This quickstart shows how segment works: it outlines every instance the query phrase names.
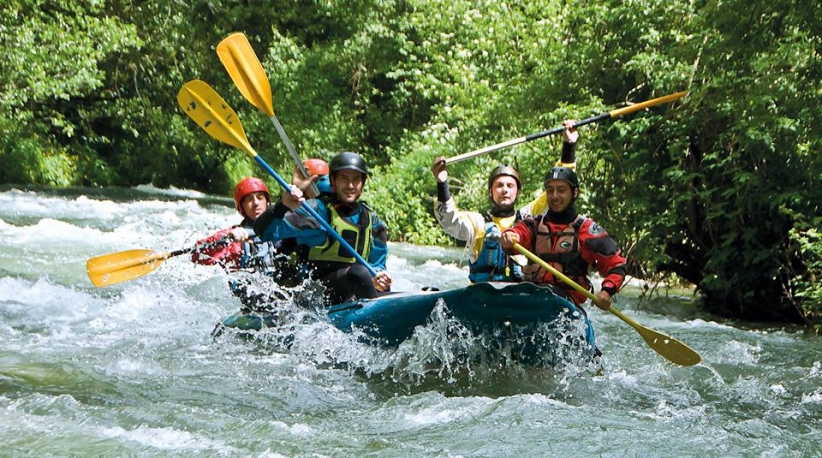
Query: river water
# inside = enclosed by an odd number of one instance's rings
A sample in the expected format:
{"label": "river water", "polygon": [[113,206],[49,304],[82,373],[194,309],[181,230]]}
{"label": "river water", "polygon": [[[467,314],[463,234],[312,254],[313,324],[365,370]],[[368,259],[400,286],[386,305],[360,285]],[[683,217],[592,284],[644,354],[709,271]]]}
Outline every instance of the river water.
{"label": "river water", "polygon": [[[397,350],[370,348],[320,320],[294,322],[288,346],[225,335],[213,340],[210,333],[218,319],[239,309],[239,303],[228,291],[225,274],[216,268],[193,265],[183,257],[169,259],[145,277],[98,289],[87,278],[85,263],[90,257],[136,248],[170,251],[190,246],[198,239],[239,220],[228,199],[179,190],[125,189],[24,190],[0,188],[0,444],[0,456],[219,456],[223,457],[336,456],[441,457],[558,456],[675,456],[822,457],[822,344],[818,337],[792,329],[723,322],[694,312],[692,296],[666,294],[639,301],[638,288],[628,287],[616,306],[644,325],[678,338],[700,353],[704,362],[694,367],[676,367],[651,351],[635,331],[611,314],[588,308],[603,355],[600,372],[583,367],[556,372],[545,369],[478,367],[427,372],[414,364],[415,356],[431,354],[441,342],[420,337]],[[395,278],[395,290],[417,290],[424,286],[455,287],[467,282],[462,250],[392,244],[388,265]]]}

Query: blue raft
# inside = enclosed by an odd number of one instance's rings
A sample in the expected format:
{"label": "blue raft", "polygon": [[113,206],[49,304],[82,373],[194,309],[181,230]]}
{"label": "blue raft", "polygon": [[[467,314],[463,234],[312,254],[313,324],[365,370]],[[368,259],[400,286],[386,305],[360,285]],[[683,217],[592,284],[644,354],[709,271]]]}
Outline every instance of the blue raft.
{"label": "blue raft", "polygon": [[[518,359],[531,358],[563,342],[574,340],[593,354],[595,343],[594,330],[584,311],[548,287],[527,283],[506,283],[486,282],[444,291],[407,292],[331,306],[326,309],[330,322],[342,331],[351,332],[357,331],[360,339],[376,345],[396,346],[413,335],[416,328],[429,323],[433,312],[441,299],[449,316],[475,336],[489,336],[518,355]],[[243,331],[257,330],[276,326],[276,316],[253,313],[246,314],[238,313],[222,319],[222,326]],[[553,329],[553,334],[546,337],[544,329]]]}

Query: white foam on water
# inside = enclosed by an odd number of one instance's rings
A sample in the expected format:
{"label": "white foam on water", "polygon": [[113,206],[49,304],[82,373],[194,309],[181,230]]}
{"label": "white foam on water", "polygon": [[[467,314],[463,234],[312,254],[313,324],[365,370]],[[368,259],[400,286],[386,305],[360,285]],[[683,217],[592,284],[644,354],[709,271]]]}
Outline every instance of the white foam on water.
{"label": "white foam on water", "polygon": [[158,188],[150,184],[136,185],[134,189],[151,194],[180,197],[201,198],[210,196],[209,195],[198,191],[174,187],[176,186],[171,186],[168,188]]}
{"label": "white foam on water", "polygon": [[822,404],[822,387],[810,393],[802,394],[800,403],[804,404]]}
{"label": "white foam on water", "polygon": [[106,428],[101,429],[101,436],[109,438],[117,438],[128,441],[133,441],[145,446],[162,450],[185,451],[196,451],[203,452],[211,450],[230,451],[225,449],[224,445],[220,442],[213,441],[209,438],[202,435],[179,430],[172,428],[155,428],[144,426],[139,427],[129,430],[120,427]]}

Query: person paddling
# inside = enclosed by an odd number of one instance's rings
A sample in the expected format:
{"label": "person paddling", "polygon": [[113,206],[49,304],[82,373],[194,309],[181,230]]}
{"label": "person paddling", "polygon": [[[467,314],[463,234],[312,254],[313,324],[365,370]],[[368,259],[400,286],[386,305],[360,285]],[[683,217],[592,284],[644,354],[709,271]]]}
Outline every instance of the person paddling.
{"label": "person paddling", "polygon": [[[518,243],[586,289],[591,290],[592,285],[588,277],[589,270],[596,269],[603,278],[595,303],[601,309],[608,310],[614,297],[623,285],[626,273],[626,260],[617,244],[602,227],[593,220],[577,213],[574,204],[579,195],[579,181],[575,172],[566,167],[553,167],[544,176],[544,187],[548,200],[548,210],[542,215],[526,218],[503,232],[500,241],[505,253],[514,254],[513,241]],[[523,270],[524,279],[535,283],[553,285],[577,305],[585,302],[587,296],[572,288],[537,263],[530,262]]]}
{"label": "person paddling", "polygon": [[[205,265],[220,265],[230,272],[249,267],[248,262],[243,256],[247,257],[257,250],[252,245],[259,244],[260,239],[255,237],[253,227],[255,222],[271,203],[269,187],[260,179],[255,177],[247,177],[238,182],[233,191],[235,207],[243,218],[240,223],[217,232],[208,237],[197,242],[198,248],[192,252],[191,259],[194,263]],[[321,159],[311,158],[303,162],[306,169],[311,175],[306,179],[296,170],[291,183],[310,194],[310,184],[316,183],[321,194],[332,192],[328,175],[329,171],[328,164]],[[282,249],[278,251],[288,254],[291,250]]]}
{"label": "person paddling", "polygon": [[253,225],[259,215],[263,213],[270,202],[270,192],[267,186],[261,179],[254,177],[247,177],[238,182],[233,191],[235,207],[242,217],[242,221],[238,224],[219,231],[204,239],[197,242],[198,248],[191,252],[191,262],[203,265],[220,265],[230,272],[239,270],[244,267],[243,256],[248,256],[253,250]]}
{"label": "person paddling", "polygon": [[[337,155],[329,162],[330,182],[333,192],[306,201],[300,188],[293,185],[291,193],[283,193],[281,200],[267,209],[254,226],[256,232],[261,234],[264,241],[294,238],[299,245],[298,250],[303,268],[327,288],[325,300],[330,304],[344,303],[359,298],[372,298],[390,292],[392,277],[386,272],[387,244],[387,229],[376,213],[360,200],[368,174],[367,163],[358,153],[346,152]],[[373,278],[366,267],[359,264],[347,249],[327,232],[308,212],[299,207],[304,202],[310,206],[378,272]]]}
{"label": "person paddling", "polygon": [[[459,210],[449,192],[447,167],[445,157],[439,157],[434,160],[431,170],[437,182],[437,197],[435,201],[434,212],[436,218],[443,230],[457,239],[467,242],[469,247],[469,279],[472,283],[490,281],[518,282],[523,278],[522,267],[526,262],[525,256],[509,255],[500,248],[499,238],[503,230],[508,229],[526,217],[543,213],[549,204],[545,192],[518,210],[515,206],[522,189],[522,184],[518,170],[508,165],[501,165],[492,170],[489,176],[487,189],[491,207],[485,214]],[[573,120],[564,121],[562,157],[556,164],[571,168],[575,168],[575,153],[578,134]]]}
{"label": "person paddling", "polygon": [[[255,177],[247,177],[238,182],[233,191],[235,207],[243,218],[239,224],[219,231],[197,242],[197,248],[191,254],[192,262],[203,265],[220,265],[228,272],[262,272],[282,286],[288,286],[298,283],[301,279],[290,256],[297,246],[292,241],[272,240],[264,242],[254,233],[253,226],[257,219],[271,203],[269,187],[260,179]],[[321,191],[330,192],[330,187],[322,182],[328,182],[328,164],[320,159],[308,159],[303,163],[311,175],[307,180],[296,172],[292,183],[307,190],[315,181]],[[240,297],[245,306],[258,306],[270,298],[262,291],[253,292],[249,291],[250,278],[234,278],[229,283],[233,293]]]}

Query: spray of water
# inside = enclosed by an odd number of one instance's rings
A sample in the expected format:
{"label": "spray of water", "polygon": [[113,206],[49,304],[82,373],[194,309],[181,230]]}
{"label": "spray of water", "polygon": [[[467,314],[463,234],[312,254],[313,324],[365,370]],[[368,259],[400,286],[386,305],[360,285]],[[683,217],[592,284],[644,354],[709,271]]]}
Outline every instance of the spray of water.
{"label": "spray of water", "polygon": [[263,295],[269,299],[253,311],[233,316],[231,323],[240,328],[259,327],[259,330],[242,331],[218,325],[214,334],[217,338],[243,338],[276,352],[287,352],[320,366],[345,370],[365,380],[377,380],[390,383],[395,391],[410,392],[439,385],[462,392],[492,380],[508,377],[518,380],[527,379],[527,374],[536,374],[539,380],[551,379],[563,385],[576,378],[596,373],[599,368],[593,349],[583,338],[586,324],[579,316],[565,316],[554,322],[523,326],[508,323],[494,329],[475,334],[452,314],[447,303],[440,298],[424,325],[417,326],[410,338],[394,346],[381,345],[360,329],[341,331],[330,322],[323,307],[323,292],[316,282],[309,279],[294,287],[280,286],[263,275],[245,276],[249,294]]}

